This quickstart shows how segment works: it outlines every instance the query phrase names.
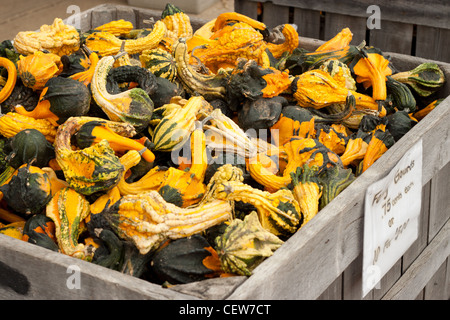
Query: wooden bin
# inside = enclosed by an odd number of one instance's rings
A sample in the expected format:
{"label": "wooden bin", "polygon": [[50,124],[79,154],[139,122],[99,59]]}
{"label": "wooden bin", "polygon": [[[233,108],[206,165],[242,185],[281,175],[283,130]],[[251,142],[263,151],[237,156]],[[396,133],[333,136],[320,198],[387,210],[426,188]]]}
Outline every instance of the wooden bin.
{"label": "wooden bin", "polygon": [[[267,259],[258,266],[250,277],[218,278],[167,288],[77,259],[0,234],[0,299],[155,299],[160,300],[177,299],[230,299],[234,300],[261,299],[273,300],[282,299],[361,299],[361,283],[364,205],[364,194],[369,185],[386,176],[404,154],[419,140],[423,140],[423,178],[421,224],[419,238],[381,281],[381,288],[372,290],[364,299],[449,299],[450,211],[450,98],[449,96],[368,169],[275,252],[273,256]],[[161,12],[134,8],[126,6],[102,5],[80,13],[82,30],[87,30],[109,21],[122,18],[133,22],[138,28],[144,19],[159,19]],[[395,53],[389,53],[395,66],[401,71],[408,70],[428,60]],[[302,37],[300,43],[305,48],[311,50],[320,45],[322,41]],[[450,64],[437,62],[449,80],[450,78]],[[450,93],[450,82],[440,92],[440,97],[447,97]],[[205,22],[192,19],[192,24],[198,27]],[[79,283],[73,280],[79,274]]]}
{"label": "wooden bin", "polygon": [[[450,51],[448,47],[448,40],[450,36],[450,2],[446,0],[438,0],[431,2],[426,2],[422,0],[376,0],[342,0],[338,1],[328,0],[235,0],[235,11],[261,21],[270,27],[289,22],[298,24],[300,36],[323,40],[328,40],[345,27],[349,27],[354,34],[354,42],[366,40],[367,44],[381,48],[385,51],[389,51],[446,62],[450,62]],[[379,26],[373,23],[379,12]],[[370,7],[377,4],[378,8]]]}

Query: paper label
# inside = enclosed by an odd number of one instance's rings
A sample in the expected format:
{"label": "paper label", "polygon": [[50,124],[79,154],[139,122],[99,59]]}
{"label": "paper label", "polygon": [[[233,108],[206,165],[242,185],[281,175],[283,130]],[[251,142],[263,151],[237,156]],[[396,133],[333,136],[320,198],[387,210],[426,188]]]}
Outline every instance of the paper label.
{"label": "paper label", "polygon": [[422,183],[422,140],[419,140],[402,158],[386,177],[372,184],[366,191],[365,200],[363,251],[363,270],[362,274],[363,296],[378,285],[380,280],[402,256],[405,252],[418,237],[419,223],[419,218],[421,207]]}

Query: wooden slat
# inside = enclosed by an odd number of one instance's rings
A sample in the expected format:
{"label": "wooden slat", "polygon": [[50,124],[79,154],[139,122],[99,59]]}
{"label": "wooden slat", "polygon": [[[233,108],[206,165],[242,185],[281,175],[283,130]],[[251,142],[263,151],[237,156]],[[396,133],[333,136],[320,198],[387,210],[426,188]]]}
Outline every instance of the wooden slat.
{"label": "wooden slat", "polygon": [[419,295],[421,291],[427,284],[450,255],[450,220],[449,220],[416,260],[399,280],[387,293],[383,298],[383,300],[409,300],[414,299]]}
{"label": "wooden slat", "polygon": [[415,51],[415,55],[421,57],[446,62],[450,62],[450,55],[449,44],[448,42],[450,38],[450,29],[445,29],[426,26],[417,26],[416,44]]}
{"label": "wooden slat", "polygon": [[113,6],[100,6],[92,11],[91,16],[92,17],[91,28],[95,28],[99,26],[109,22],[116,19],[116,8]]}
{"label": "wooden slat", "polygon": [[[343,300],[361,300],[362,296],[362,271],[363,255],[361,254],[343,271]],[[373,291],[371,291],[362,299],[367,300],[373,300]]]}
{"label": "wooden slat", "polygon": [[[144,280],[122,274],[116,271],[107,269],[95,264],[77,259],[19,240],[0,234],[0,274],[0,299],[19,299],[28,300],[37,299],[41,300],[56,299],[87,299],[91,300],[100,299],[136,299],[140,300],[145,299],[197,299],[196,297],[169,290]],[[67,270],[74,265],[79,271],[80,278],[79,287],[69,288],[67,284],[79,284],[71,280],[74,273]],[[7,281],[6,277],[12,275],[21,280],[21,284]]]}
{"label": "wooden slat", "polygon": [[376,300],[380,300],[389,290],[397,281],[401,276],[401,266],[402,262],[400,258],[394,265],[383,277],[380,281],[379,288],[376,288],[372,289],[373,293],[373,299]]}
{"label": "wooden slat", "polygon": [[285,6],[276,6],[269,2],[263,4],[262,20],[264,23],[268,28],[272,28],[279,25],[284,24],[289,22],[289,7]]}
{"label": "wooden slat", "polygon": [[312,38],[319,39],[320,35],[320,12],[312,10],[295,8],[294,10],[293,23],[298,26],[298,32],[300,36]]}
{"label": "wooden slat", "polygon": [[428,231],[429,209],[431,186],[431,179],[428,183],[423,186],[422,191],[421,211],[419,219],[419,230],[417,239],[410,247],[405,253],[402,258],[402,272],[403,274],[420,254],[428,244]]}
{"label": "wooden slat", "polygon": [[343,282],[342,275],[341,275],[320,295],[317,299],[318,300],[341,300],[342,298],[342,286]]}
{"label": "wooden slat", "polygon": [[339,1],[331,0],[253,0],[261,2],[272,2],[277,5],[294,7],[313,10],[322,11],[366,18],[371,14],[367,12],[367,8],[371,5],[376,5],[380,7],[381,15],[384,20],[394,21],[406,23],[413,23],[419,25],[424,25],[450,29],[450,2],[447,0],[435,0],[431,3],[425,0],[379,0],[375,1],[371,0],[341,0]]}
{"label": "wooden slat", "polygon": [[234,3],[234,11],[245,15],[251,18],[256,20],[258,15],[257,8],[257,2],[246,0],[235,0]]}
{"label": "wooden slat", "polygon": [[424,300],[448,300],[449,294],[449,289],[447,285],[446,279],[448,264],[447,265],[448,258],[441,266],[433,276],[425,287],[424,294]]}
{"label": "wooden slat", "polygon": [[117,6],[116,15],[116,20],[123,19],[132,23],[134,28],[135,26],[136,28],[136,13],[134,9],[130,7],[124,6]]}
{"label": "wooden slat", "polygon": [[[428,241],[431,241],[435,236],[441,229],[444,224],[450,219],[450,162],[445,167],[441,169],[438,175],[434,177],[431,183],[430,213],[429,222]],[[449,152],[450,148],[446,150]]]}
{"label": "wooden slat", "polygon": [[353,34],[353,38],[351,44],[357,45],[366,39],[366,21],[364,18],[348,16],[346,15],[331,13],[327,12],[325,15],[324,36],[324,40],[326,41],[332,38],[344,28],[348,27]]}
{"label": "wooden slat", "polygon": [[412,49],[413,31],[413,25],[404,23],[395,22],[384,20],[386,21],[381,21],[380,29],[374,29],[370,30],[370,39],[368,42],[369,45],[377,47],[385,51],[389,51],[406,54],[411,54]]}

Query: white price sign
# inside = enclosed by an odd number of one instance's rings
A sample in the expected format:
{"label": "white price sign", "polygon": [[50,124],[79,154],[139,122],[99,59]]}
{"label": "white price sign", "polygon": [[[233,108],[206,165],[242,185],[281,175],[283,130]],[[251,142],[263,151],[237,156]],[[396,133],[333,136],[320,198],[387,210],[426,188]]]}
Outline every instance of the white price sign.
{"label": "white price sign", "polygon": [[422,140],[419,140],[402,158],[386,177],[374,183],[367,189],[365,197],[363,261],[362,283],[364,296],[378,284],[380,279],[385,275],[418,237],[419,219],[421,207],[422,183]]}

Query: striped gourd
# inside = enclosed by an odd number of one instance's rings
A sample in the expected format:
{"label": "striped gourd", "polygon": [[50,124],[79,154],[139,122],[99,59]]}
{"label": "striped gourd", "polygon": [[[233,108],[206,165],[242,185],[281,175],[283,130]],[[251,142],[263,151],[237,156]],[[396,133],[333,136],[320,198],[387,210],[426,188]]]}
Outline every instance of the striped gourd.
{"label": "striped gourd", "polygon": [[171,81],[175,80],[177,73],[177,69],[175,60],[172,54],[160,48],[154,48],[156,49],[144,50],[139,58],[143,67],[144,67],[153,73],[155,76],[165,78]]}

